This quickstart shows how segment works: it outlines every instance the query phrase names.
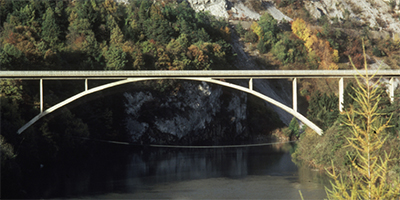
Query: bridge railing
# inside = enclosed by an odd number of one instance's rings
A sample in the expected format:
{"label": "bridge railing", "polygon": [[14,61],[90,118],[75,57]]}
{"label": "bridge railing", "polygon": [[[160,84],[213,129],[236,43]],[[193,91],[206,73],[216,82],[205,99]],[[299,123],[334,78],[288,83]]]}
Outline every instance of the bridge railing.
{"label": "bridge railing", "polygon": [[203,77],[221,79],[248,79],[252,78],[257,79],[273,79],[296,78],[352,78],[360,74],[364,75],[368,73],[370,75],[376,74],[379,77],[400,77],[400,70],[369,70],[369,72],[353,70],[211,70],[207,71],[201,70],[179,70],[173,71],[151,70],[144,70],[142,71],[0,71],[0,78],[15,79],[115,79],[138,78],[142,77],[151,78],[174,78],[197,77]]}

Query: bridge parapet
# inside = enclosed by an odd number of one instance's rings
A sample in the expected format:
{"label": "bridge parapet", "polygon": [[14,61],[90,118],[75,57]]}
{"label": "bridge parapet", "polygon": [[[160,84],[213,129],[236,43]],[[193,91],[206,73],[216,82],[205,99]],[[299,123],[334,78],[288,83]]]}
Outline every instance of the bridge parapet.
{"label": "bridge parapet", "polygon": [[[353,78],[358,75],[365,75],[366,71],[348,70],[207,70],[181,70],[171,71],[149,70],[145,70],[141,71],[0,71],[0,78],[15,79],[115,79],[138,78],[146,77],[147,78],[185,78],[198,77],[228,79],[273,79],[296,78]],[[369,70],[367,74],[371,75],[375,74],[379,77],[400,77],[400,70]]]}

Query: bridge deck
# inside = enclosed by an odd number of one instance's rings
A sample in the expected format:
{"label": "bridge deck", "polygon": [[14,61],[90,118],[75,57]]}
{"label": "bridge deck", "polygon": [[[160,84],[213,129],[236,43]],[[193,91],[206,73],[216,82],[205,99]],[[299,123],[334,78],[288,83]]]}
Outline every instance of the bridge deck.
{"label": "bridge deck", "polygon": [[[357,75],[364,75],[367,73],[362,70],[358,71],[354,70],[211,70],[207,71],[197,70],[162,71],[152,70],[145,70],[143,71],[0,71],[0,78],[13,79],[121,79],[145,77],[148,78],[187,78],[198,77],[224,79],[247,79],[251,78],[256,79],[264,79],[297,78],[353,78]],[[375,74],[381,77],[400,77],[400,70],[369,70],[367,74],[371,75]]]}

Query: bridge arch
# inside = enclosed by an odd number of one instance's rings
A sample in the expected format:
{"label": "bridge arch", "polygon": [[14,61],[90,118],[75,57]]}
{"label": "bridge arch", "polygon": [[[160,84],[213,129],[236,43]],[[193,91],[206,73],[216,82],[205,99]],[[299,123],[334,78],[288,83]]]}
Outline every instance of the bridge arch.
{"label": "bridge arch", "polygon": [[[251,94],[264,100],[282,109],[295,117],[309,127],[314,130],[317,134],[322,135],[323,133],[322,129],[321,129],[312,122],[302,115],[291,108],[265,95],[253,90],[242,86],[210,78],[197,78],[192,77],[188,78],[175,78],[173,79],[186,80],[192,80],[196,81],[212,83],[235,89],[241,91]],[[129,83],[136,82],[152,80],[169,79],[167,78],[128,78],[128,79],[117,81],[99,86],[86,90],[71,97],[47,109],[33,118],[27,123],[18,130],[17,133],[20,134],[40,119],[47,115],[64,106],[70,103],[87,95],[109,88]]]}

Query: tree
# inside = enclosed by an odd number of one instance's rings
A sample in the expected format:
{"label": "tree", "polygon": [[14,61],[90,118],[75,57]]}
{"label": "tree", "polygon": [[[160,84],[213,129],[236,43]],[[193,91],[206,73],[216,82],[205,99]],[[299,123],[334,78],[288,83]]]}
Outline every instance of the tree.
{"label": "tree", "polygon": [[19,10],[15,10],[12,14],[8,16],[7,21],[11,24],[15,26],[22,25],[28,26],[34,28],[35,28],[36,32],[38,30],[36,29],[38,24],[35,19],[36,18],[36,14],[34,9],[33,9],[31,4],[26,4],[26,6],[25,7],[21,7]]}
{"label": "tree", "polygon": [[124,68],[126,63],[127,63],[126,54],[122,49],[122,48],[113,45],[105,52],[106,64],[106,70],[120,70]]}
{"label": "tree", "polygon": [[262,16],[258,22],[254,22],[251,26],[252,31],[257,34],[259,42],[257,46],[259,50],[263,53],[267,52],[274,44],[278,42],[277,36],[280,31],[280,30],[277,25],[277,21],[270,15],[267,13]]}
{"label": "tree", "polygon": [[[4,41],[5,45],[5,51],[10,55],[17,56],[15,57],[20,57],[18,52],[15,48],[24,54],[27,59],[33,63],[38,60],[37,58],[41,57],[42,52],[38,49],[38,41],[40,38],[37,33],[35,29],[28,26],[18,26],[13,28],[13,30],[10,30],[6,31],[7,34]],[[8,43],[16,48],[10,47],[12,46],[10,46],[6,47],[7,42]]]}
{"label": "tree", "polygon": [[292,30],[294,34],[298,36],[298,37],[304,41],[305,41],[310,37],[312,33],[308,26],[304,20],[300,18],[298,18],[294,20],[292,24]]}
{"label": "tree", "polygon": [[0,68],[1,70],[5,70],[20,69],[25,62],[26,62],[26,58],[20,50],[12,44],[7,43],[3,45],[3,48],[0,48]]}
{"label": "tree", "polygon": [[300,127],[298,122],[296,118],[292,118],[291,123],[290,121],[289,127],[288,127],[291,132],[291,135],[294,136],[298,137],[300,133]]}
{"label": "tree", "polygon": [[244,37],[244,36],[246,32],[246,31],[243,27],[241,23],[241,21],[239,21],[239,22],[236,26],[236,30],[238,34],[242,37]]}
{"label": "tree", "polygon": [[202,43],[195,45],[191,45],[188,49],[187,55],[191,61],[191,69],[204,70],[209,69],[210,65],[210,61],[206,51],[204,50],[206,49],[208,44],[200,44]]}
{"label": "tree", "polygon": [[58,40],[58,38],[60,34],[60,29],[56,21],[53,10],[49,7],[46,11],[45,15],[43,16],[42,31],[41,33],[42,39],[46,41],[51,46],[49,47],[54,47]]}
{"label": "tree", "polygon": [[337,63],[339,60],[339,54],[338,50],[331,48],[329,41],[323,39],[317,36],[322,35],[320,32],[314,33],[309,26],[304,20],[300,19],[296,19],[292,25],[292,32],[306,43],[304,43],[309,54],[311,61],[316,55],[319,59],[318,63],[321,69],[329,69],[334,70],[338,69]]}
{"label": "tree", "polygon": [[[336,199],[397,199],[400,195],[400,182],[394,178],[391,183],[388,180],[388,163],[392,160],[390,152],[384,151],[383,158],[381,155],[382,148],[388,136],[386,129],[390,127],[389,125],[391,118],[383,119],[386,114],[379,111],[378,106],[381,99],[381,94],[378,87],[379,81],[373,83],[374,75],[370,76],[368,74],[364,76],[360,74],[360,76],[366,84],[360,83],[362,82],[356,78],[358,87],[353,89],[356,93],[353,99],[361,106],[358,108],[351,107],[346,113],[347,118],[344,123],[349,129],[351,135],[346,138],[349,144],[356,152],[356,158],[350,158],[354,171],[350,176],[349,181],[343,181],[341,174],[336,174],[334,167],[332,173],[327,172],[333,177],[332,190],[326,189],[329,198]],[[364,67],[366,72],[368,72],[365,51],[364,52]],[[356,119],[361,117],[361,122]]]}
{"label": "tree", "polygon": [[110,41],[110,45],[114,45],[121,46],[123,45],[123,37],[124,37],[121,30],[118,26],[117,24],[112,30],[111,32]]}
{"label": "tree", "polygon": [[353,63],[356,68],[359,69],[363,67],[363,60],[362,52],[361,43],[359,39],[349,39],[348,43],[351,44],[347,46],[347,48],[343,54],[349,57],[351,57]]}
{"label": "tree", "polygon": [[339,116],[338,99],[334,94],[332,94],[322,93],[318,90],[313,93],[309,102],[309,105],[307,113],[307,117],[312,121],[315,123],[324,130],[326,130],[334,124],[338,117]]}

